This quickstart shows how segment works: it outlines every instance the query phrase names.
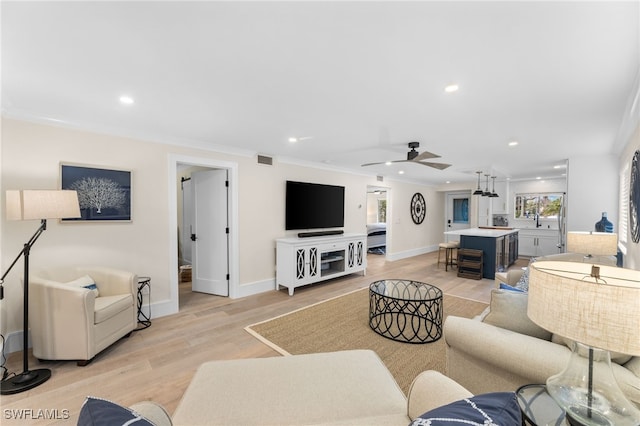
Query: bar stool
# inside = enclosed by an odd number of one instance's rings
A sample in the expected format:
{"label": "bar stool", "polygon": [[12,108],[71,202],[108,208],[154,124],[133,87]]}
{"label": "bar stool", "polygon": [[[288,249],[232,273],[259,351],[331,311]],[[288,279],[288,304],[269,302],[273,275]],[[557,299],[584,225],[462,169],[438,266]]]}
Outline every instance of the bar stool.
{"label": "bar stool", "polygon": [[454,266],[454,260],[457,259],[457,256],[454,256],[453,252],[458,250],[459,246],[459,241],[452,241],[450,242],[445,242],[439,243],[439,247],[438,256],[437,267],[441,261],[441,250],[445,250],[445,271],[448,271],[448,266]]}

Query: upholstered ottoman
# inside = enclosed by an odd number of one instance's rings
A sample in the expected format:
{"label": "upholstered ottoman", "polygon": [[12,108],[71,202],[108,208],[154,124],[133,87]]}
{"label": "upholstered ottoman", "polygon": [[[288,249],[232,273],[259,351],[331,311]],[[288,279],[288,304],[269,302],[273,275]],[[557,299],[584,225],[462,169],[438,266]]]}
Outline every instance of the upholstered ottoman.
{"label": "upholstered ottoman", "polygon": [[340,352],[268,358],[208,362],[199,367],[173,416],[173,425],[247,425],[251,424],[272,425],[333,424],[403,425],[408,423],[407,408],[407,399],[377,355],[370,351],[346,351]]}

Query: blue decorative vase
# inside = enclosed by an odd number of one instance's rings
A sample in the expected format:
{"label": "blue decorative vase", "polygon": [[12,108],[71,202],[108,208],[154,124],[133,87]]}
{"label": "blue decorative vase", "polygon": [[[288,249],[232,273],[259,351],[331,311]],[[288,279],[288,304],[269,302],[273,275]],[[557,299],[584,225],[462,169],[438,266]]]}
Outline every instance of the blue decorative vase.
{"label": "blue decorative vase", "polygon": [[613,224],[609,221],[607,219],[607,213],[603,211],[601,220],[595,224],[595,228],[596,232],[603,232],[612,233],[613,231]]}

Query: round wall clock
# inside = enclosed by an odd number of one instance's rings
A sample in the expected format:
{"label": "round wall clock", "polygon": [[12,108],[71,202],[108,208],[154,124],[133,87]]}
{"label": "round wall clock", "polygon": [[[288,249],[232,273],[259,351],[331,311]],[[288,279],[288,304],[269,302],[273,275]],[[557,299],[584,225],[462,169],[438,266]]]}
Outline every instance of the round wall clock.
{"label": "round wall clock", "polygon": [[630,184],[629,191],[630,196],[629,201],[629,217],[631,238],[634,243],[638,243],[640,240],[640,210],[639,212],[640,204],[640,150],[636,150],[634,154],[631,166]]}
{"label": "round wall clock", "polygon": [[426,203],[424,198],[421,193],[415,193],[411,200],[411,213],[412,219],[415,224],[420,224],[424,221],[426,213]]}

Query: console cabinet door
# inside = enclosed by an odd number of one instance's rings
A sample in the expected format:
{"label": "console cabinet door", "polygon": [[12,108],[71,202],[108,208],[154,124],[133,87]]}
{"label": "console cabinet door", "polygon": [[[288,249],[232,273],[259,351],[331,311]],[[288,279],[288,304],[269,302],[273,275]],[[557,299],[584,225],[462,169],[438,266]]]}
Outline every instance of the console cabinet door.
{"label": "console cabinet door", "polygon": [[356,270],[360,270],[366,260],[365,247],[364,240],[358,240],[356,241],[352,241],[347,244],[347,251],[346,255],[347,259],[346,266],[346,271]]}
{"label": "console cabinet door", "polygon": [[297,247],[295,250],[295,282],[301,284],[309,282],[313,282],[320,272],[319,263],[318,248],[314,246],[312,247]]}

